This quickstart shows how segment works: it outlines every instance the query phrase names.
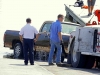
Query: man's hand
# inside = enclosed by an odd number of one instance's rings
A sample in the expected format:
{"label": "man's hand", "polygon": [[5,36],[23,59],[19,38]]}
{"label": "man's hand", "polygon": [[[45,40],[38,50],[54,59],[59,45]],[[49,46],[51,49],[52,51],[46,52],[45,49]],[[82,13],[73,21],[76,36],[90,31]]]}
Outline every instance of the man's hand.
{"label": "man's hand", "polygon": [[36,42],[39,36],[39,34],[36,34],[36,39],[35,37],[34,42]]}
{"label": "man's hand", "polygon": [[90,1],[92,0],[88,0]]}
{"label": "man's hand", "polygon": [[21,42],[23,42],[23,36],[21,34],[19,37]]}
{"label": "man's hand", "polygon": [[35,38],[34,41],[35,42],[38,40]]}
{"label": "man's hand", "polygon": [[23,44],[23,39],[21,41]]}
{"label": "man's hand", "polygon": [[61,40],[60,43],[60,45],[63,45],[63,40]]}

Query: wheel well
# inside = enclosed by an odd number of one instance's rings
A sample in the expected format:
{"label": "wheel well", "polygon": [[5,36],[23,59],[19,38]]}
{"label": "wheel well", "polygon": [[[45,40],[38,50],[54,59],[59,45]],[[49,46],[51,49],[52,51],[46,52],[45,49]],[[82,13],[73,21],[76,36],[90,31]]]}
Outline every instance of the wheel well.
{"label": "wheel well", "polygon": [[65,50],[64,49],[64,45],[62,45],[62,53],[66,54]]}
{"label": "wheel well", "polygon": [[13,40],[12,43],[12,48],[13,50],[16,43],[20,43],[22,46],[22,42],[19,40]]}
{"label": "wheel well", "polygon": [[75,38],[75,36],[72,40],[72,41],[69,48],[69,52],[70,54],[70,50],[73,42],[74,42]]}

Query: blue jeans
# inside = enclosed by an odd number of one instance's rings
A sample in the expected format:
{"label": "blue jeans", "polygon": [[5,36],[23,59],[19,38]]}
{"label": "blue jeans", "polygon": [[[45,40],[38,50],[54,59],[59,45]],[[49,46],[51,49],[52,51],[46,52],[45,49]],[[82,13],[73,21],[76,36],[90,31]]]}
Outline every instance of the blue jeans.
{"label": "blue jeans", "polygon": [[61,61],[61,59],[62,47],[60,44],[60,42],[55,42],[51,40],[50,39],[51,49],[50,50],[48,62],[51,63],[52,63],[54,53],[55,49],[56,48],[57,48],[56,61],[56,63],[60,63]]}

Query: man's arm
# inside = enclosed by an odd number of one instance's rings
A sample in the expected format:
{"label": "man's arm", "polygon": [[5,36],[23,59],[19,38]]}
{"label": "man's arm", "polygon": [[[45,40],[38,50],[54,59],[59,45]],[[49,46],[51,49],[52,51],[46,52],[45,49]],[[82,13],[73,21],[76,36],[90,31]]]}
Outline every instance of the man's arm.
{"label": "man's arm", "polygon": [[36,42],[39,36],[39,34],[36,34],[35,42]]}
{"label": "man's arm", "polygon": [[21,35],[19,35],[20,40],[22,43],[23,39],[23,36]]}
{"label": "man's arm", "polygon": [[61,32],[58,32],[58,34],[60,41],[62,41],[62,37]]}
{"label": "man's arm", "polygon": [[23,39],[23,33],[24,35],[23,27],[19,33],[19,36],[21,43]]}
{"label": "man's arm", "polygon": [[39,33],[36,28],[33,29],[35,29],[34,33],[36,34],[36,38],[33,40],[36,42],[39,36]]}
{"label": "man's arm", "polygon": [[61,29],[62,29],[61,25],[59,23],[58,28],[58,36],[60,40],[61,42],[62,40]]}

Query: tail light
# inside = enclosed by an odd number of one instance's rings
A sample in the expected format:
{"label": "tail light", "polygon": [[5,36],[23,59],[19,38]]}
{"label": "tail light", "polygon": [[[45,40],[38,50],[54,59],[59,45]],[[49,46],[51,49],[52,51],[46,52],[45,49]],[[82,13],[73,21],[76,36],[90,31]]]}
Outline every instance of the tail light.
{"label": "tail light", "polygon": [[3,39],[4,42],[5,38],[6,34],[4,34]]}

